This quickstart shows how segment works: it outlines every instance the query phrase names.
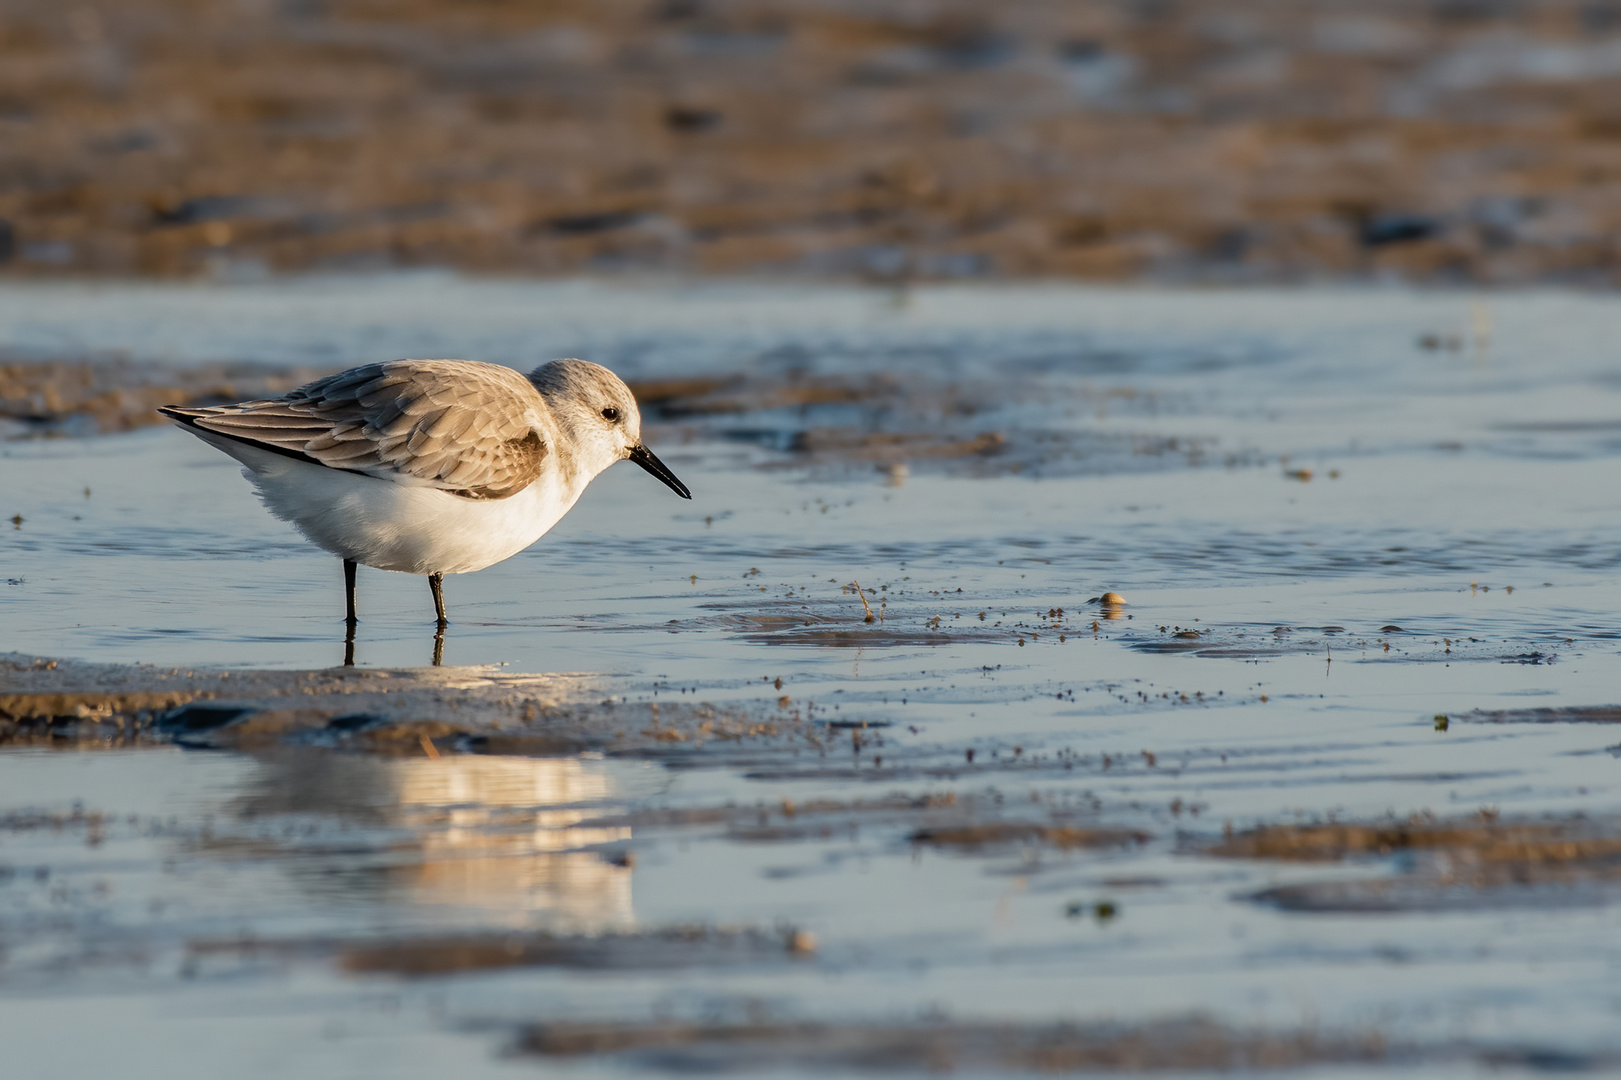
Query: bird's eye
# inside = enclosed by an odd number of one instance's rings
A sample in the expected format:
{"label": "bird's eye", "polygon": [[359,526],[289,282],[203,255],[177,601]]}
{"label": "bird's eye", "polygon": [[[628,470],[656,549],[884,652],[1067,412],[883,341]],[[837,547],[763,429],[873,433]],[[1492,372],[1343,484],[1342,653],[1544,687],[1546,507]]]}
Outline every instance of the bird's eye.
{"label": "bird's eye", "polygon": [[620,410],[612,405],[601,409],[601,414],[604,419],[612,423],[618,422],[621,416]]}

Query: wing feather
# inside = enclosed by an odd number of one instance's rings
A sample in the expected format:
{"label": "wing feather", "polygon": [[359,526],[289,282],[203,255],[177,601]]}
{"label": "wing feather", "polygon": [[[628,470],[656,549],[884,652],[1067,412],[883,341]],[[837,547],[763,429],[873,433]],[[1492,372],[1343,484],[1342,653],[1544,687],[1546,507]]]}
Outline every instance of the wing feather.
{"label": "wing feather", "polygon": [[357,367],[306,385],[280,398],[209,408],[165,410],[170,415],[202,429],[302,457],[330,467],[421,483],[471,498],[500,500],[521,491],[538,477],[553,442],[553,426],[545,402],[527,378],[510,368],[468,361],[406,360]]}

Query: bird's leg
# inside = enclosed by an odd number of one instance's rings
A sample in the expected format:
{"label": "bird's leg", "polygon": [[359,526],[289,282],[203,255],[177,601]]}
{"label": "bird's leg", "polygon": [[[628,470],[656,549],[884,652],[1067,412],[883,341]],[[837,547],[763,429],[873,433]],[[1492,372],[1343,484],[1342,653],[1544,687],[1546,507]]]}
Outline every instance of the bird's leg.
{"label": "bird's leg", "polygon": [[357,623],[355,597],[356,563],[347,559],[343,560],[346,598],[346,631],[344,643],[345,649],[343,664],[346,668],[354,666],[355,631]]}
{"label": "bird's leg", "polygon": [[443,574],[435,572],[427,576],[435,605],[438,626],[441,631],[448,625],[442,594],[442,584]]}
{"label": "bird's leg", "polygon": [[357,622],[355,595],[356,571],[356,563],[352,560],[345,559],[343,563],[346,595],[346,619],[351,635]]}

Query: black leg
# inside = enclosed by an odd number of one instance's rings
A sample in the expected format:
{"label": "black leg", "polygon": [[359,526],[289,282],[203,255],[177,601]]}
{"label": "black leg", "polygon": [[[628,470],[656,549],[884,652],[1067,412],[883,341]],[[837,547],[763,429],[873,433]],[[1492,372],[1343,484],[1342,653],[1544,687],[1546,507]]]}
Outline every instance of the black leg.
{"label": "black leg", "polygon": [[443,573],[434,573],[427,576],[435,605],[438,626],[442,631],[448,624],[442,594]]}
{"label": "black leg", "polygon": [[354,663],[354,641],[357,622],[355,596],[356,564],[353,560],[343,560],[346,600],[346,623],[345,650],[343,663],[345,667],[352,667]]}
{"label": "black leg", "polygon": [[357,622],[355,595],[356,569],[356,563],[352,560],[343,560],[346,595],[346,620],[351,632]]}

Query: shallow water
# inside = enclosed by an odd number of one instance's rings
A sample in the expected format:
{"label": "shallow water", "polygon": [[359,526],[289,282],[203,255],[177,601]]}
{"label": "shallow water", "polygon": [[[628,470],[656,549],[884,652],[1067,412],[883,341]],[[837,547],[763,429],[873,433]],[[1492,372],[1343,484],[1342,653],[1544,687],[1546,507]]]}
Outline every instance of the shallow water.
{"label": "shallow water", "polygon": [[[795,755],[744,744],[577,757],[383,756],[323,750],[0,750],[0,1042],[29,1075],[81,1075],[133,1057],[168,1076],[411,1073],[620,1072],[738,1065],[715,1025],[980,1023],[1153,1025],[1200,1016],[1235,1032],[1317,1032],[1407,1048],[1372,1066],[1321,1054],[1321,1072],[1608,1067],[1621,1057],[1614,979],[1621,892],[1603,858],[1555,878],[1445,887],[1414,848],[1313,863],[1212,854],[1227,828],[1432,815],[1616,822],[1617,731],[1605,723],[1497,722],[1475,710],[1616,705],[1621,310],[1604,296],[977,288],[920,291],[522,284],[421,277],[230,287],[25,285],[0,289],[0,345],[13,357],[334,367],[403,355],[456,355],[524,365],[571,353],[606,362],[634,382],[713,376],[716,385],[648,408],[647,439],[696,495],[685,504],[634,469],[611,469],[547,538],[507,563],[447,581],[446,664],[571,673],[606,698],[808,708],[823,750]],[[168,666],[322,668],[343,658],[339,565],[262,512],[232,461],[176,430],[154,426],[121,435],[0,442],[0,563],[0,651]],[[422,666],[434,650],[423,582],[362,569],[357,662],[372,667]],[[1141,842],[934,844],[919,831],[939,816],[1140,831]],[[550,1056],[529,1025],[618,1024],[618,1052]],[[786,1071],[924,1069],[918,1053],[829,1061],[761,1035]],[[656,1022],[696,1025],[710,1034],[635,1045]],[[90,1010],[107,1041],[74,1040],[68,1018]],[[949,1059],[994,1073],[1025,1058]],[[467,943],[512,947],[500,965]],[[883,621],[864,624],[857,580]]]}

